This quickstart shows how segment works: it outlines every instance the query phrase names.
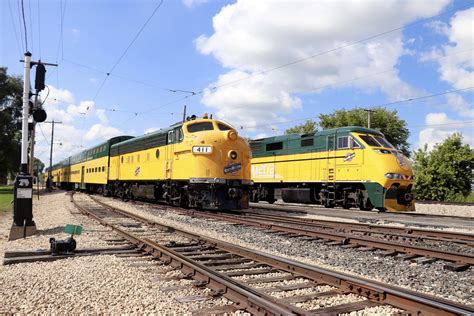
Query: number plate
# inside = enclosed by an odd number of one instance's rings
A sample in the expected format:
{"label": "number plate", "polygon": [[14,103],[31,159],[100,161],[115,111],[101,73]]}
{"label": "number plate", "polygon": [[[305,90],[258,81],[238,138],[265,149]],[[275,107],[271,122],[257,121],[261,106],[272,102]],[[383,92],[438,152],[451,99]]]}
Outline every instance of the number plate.
{"label": "number plate", "polygon": [[32,197],[32,189],[30,188],[17,188],[17,198],[22,199],[31,199]]}
{"label": "number plate", "polygon": [[193,146],[192,151],[196,154],[208,154],[212,153],[212,147],[210,146]]}

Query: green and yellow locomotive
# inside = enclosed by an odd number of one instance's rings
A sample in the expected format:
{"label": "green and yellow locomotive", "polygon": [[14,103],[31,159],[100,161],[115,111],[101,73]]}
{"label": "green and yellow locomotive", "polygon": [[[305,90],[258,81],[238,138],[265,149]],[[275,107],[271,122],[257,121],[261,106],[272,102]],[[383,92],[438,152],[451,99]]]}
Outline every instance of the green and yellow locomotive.
{"label": "green and yellow locomotive", "polygon": [[[121,136],[63,161],[53,167],[53,182],[66,187],[73,187],[120,197],[124,199],[141,198],[162,201],[179,206],[221,210],[242,209],[248,207],[248,193],[251,182],[250,175],[250,149],[246,140],[239,136],[235,129],[226,123],[218,120],[203,118],[189,120],[175,124],[165,129],[138,137]],[[75,157],[81,157],[77,162]],[[64,176],[65,172],[71,176]]]}
{"label": "green and yellow locomotive", "polygon": [[363,210],[375,208],[381,211],[415,211],[413,190],[414,176],[413,171],[407,158],[385,139],[383,134],[375,130],[353,126],[326,130],[303,135],[295,134],[259,139],[251,142],[252,156],[252,178],[254,185],[251,194],[251,202],[263,201],[274,202],[279,193],[284,202],[319,204],[329,207],[340,206],[344,208],[358,207]]}

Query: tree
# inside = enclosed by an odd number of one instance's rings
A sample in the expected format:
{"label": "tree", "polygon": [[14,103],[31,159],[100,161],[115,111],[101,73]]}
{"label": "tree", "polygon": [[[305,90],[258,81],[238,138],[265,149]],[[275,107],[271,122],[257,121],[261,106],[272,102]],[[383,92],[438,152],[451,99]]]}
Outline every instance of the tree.
{"label": "tree", "polygon": [[21,134],[20,125],[21,119],[23,82],[20,78],[7,75],[7,68],[0,67],[0,178],[5,178],[11,173],[16,172],[19,168],[20,163],[21,139]]}
{"label": "tree", "polygon": [[35,157],[34,158],[33,172],[37,177],[38,175],[38,174],[42,173],[44,169],[45,165],[41,160]]}
{"label": "tree", "polygon": [[285,130],[285,134],[292,134],[296,133],[305,134],[316,131],[317,129],[317,124],[315,121],[311,120],[306,120],[306,122],[291,128],[289,128]]}
{"label": "tree", "polygon": [[414,166],[416,178],[415,186],[417,198],[424,199],[441,201],[452,200],[462,200],[471,193],[471,186],[472,170],[474,167],[474,151],[467,145],[462,145],[462,135],[457,133],[452,135],[440,144],[437,144],[431,152],[428,152],[426,145],[414,153]]}
{"label": "tree", "polygon": [[[396,110],[390,111],[384,108],[375,108],[371,114],[371,128],[381,131],[385,136],[389,142],[393,144],[398,149],[402,151],[406,156],[410,155],[408,139],[409,133],[406,122],[399,118]],[[338,110],[331,114],[323,114],[319,115],[319,124],[323,129],[327,129],[348,126],[367,126],[368,120],[367,113],[362,107],[350,110]]]}

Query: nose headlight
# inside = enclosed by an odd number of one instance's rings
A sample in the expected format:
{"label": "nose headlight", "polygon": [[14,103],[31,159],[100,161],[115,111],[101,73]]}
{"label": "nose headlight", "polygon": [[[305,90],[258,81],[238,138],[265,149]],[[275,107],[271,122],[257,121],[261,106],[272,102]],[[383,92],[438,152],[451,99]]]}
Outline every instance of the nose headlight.
{"label": "nose headlight", "polygon": [[231,140],[236,140],[238,135],[237,136],[237,132],[233,130],[230,130],[227,134],[228,139]]}
{"label": "nose headlight", "polygon": [[238,156],[237,152],[232,150],[233,151],[229,151],[229,155],[228,153],[229,158],[233,159],[231,160],[236,160]]}

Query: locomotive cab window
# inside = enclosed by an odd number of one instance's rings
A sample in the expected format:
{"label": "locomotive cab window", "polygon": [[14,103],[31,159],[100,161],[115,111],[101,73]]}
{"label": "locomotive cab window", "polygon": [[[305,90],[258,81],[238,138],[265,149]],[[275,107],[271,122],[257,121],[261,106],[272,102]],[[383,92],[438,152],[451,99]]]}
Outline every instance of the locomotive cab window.
{"label": "locomotive cab window", "polygon": [[270,143],[266,145],[266,151],[272,151],[279,150],[283,149],[283,142],[278,142],[274,143]]}
{"label": "locomotive cab window", "polygon": [[224,124],[220,123],[217,124],[219,129],[220,130],[222,131],[231,130],[231,127],[228,126]]}
{"label": "locomotive cab window", "polygon": [[359,135],[360,137],[364,142],[370,146],[375,147],[382,147],[374,138],[368,135]]}
{"label": "locomotive cab window", "polygon": [[344,136],[342,137],[338,137],[338,141],[337,148],[340,149],[344,149],[349,148],[349,138],[348,136]]}
{"label": "locomotive cab window", "polygon": [[198,122],[200,123],[195,123],[187,126],[187,128],[188,132],[192,133],[196,132],[213,130],[213,126],[212,122]]}
{"label": "locomotive cab window", "polygon": [[349,140],[351,148],[361,148],[361,145],[352,137],[350,137]]}
{"label": "locomotive cab window", "polygon": [[376,136],[374,137],[383,147],[388,148],[394,149],[393,148],[395,147],[384,138],[380,136]]}

